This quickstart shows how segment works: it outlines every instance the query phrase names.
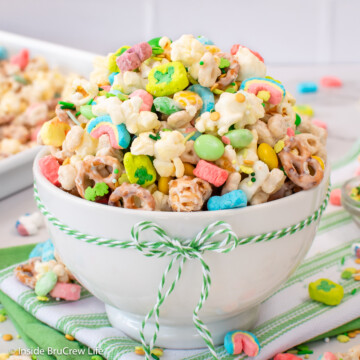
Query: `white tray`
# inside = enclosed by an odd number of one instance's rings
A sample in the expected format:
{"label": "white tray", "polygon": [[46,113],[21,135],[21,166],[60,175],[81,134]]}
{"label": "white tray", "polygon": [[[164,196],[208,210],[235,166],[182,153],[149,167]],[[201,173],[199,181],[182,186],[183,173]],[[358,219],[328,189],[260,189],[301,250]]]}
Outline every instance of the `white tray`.
{"label": "white tray", "polygon": [[[0,31],[0,45],[5,46],[11,56],[24,48],[29,49],[31,57],[39,55],[44,56],[51,67],[56,67],[61,71],[65,73],[69,73],[73,72],[88,77],[92,69],[92,61],[96,54],[91,53],[71,48],[17,35]],[[38,146],[24,151],[0,161],[0,199],[10,195],[32,184],[33,180],[32,169],[32,163],[39,148]]]}

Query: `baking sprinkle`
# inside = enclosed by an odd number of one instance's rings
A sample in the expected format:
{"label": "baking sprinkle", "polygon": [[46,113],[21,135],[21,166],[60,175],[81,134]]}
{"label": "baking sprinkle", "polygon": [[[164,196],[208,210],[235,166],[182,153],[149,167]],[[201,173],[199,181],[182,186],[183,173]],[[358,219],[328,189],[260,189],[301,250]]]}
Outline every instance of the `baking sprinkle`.
{"label": "baking sprinkle", "polygon": [[70,111],[66,111],[68,115],[74,123],[78,125],[78,126],[82,126],[81,125],[79,122],[75,117]]}

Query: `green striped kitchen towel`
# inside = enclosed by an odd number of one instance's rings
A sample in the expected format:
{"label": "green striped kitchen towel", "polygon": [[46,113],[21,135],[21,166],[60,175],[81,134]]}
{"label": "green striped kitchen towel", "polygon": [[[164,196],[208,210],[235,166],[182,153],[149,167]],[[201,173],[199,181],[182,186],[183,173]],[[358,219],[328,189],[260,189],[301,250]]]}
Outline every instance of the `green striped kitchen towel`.
{"label": "green striped kitchen towel", "polygon": [[[354,293],[353,289],[358,289],[360,284],[352,280],[341,280],[341,269],[356,266],[351,251],[351,245],[360,240],[360,231],[352,221],[350,215],[342,209],[329,205],[319,225],[317,236],[305,260],[286,283],[272,296],[261,305],[259,321],[252,331],[258,336],[262,349],[256,360],[270,359],[274,354],[286,350],[357,318],[360,317],[360,291]],[[17,281],[13,275],[14,265],[0,272],[0,289],[36,318],[61,332],[73,335],[80,342],[99,352],[107,359],[136,360],[140,358],[133,352],[138,343],[110,325],[105,312],[104,304],[84,290],[79,301],[71,303],[52,301],[44,303],[37,300],[34,292]],[[329,278],[343,285],[345,292],[344,298],[340,306],[330,307],[310,300],[308,296],[307,284],[321,277]],[[332,175],[332,183],[338,186],[353,174],[358,166],[357,157],[360,152],[360,141],[349,156],[336,165]],[[211,360],[212,356],[205,348],[195,350],[165,350],[163,359]],[[225,349],[221,346],[216,349],[220,359],[234,359],[225,353]]]}

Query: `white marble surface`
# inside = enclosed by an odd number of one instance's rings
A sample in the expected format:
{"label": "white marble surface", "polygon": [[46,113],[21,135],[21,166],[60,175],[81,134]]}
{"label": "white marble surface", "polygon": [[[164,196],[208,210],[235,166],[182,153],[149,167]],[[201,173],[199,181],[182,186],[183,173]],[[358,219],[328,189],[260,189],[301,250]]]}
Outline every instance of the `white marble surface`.
{"label": "white marble surface", "polygon": [[[358,65],[333,65],[295,66],[269,67],[269,75],[281,80],[288,91],[292,92],[297,99],[298,104],[310,104],[314,109],[316,118],[327,122],[329,131],[328,148],[328,156],[331,161],[336,161],[346,154],[360,134],[360,64]],[[0,248],[32,243],[47,240],[47,230],[43,229],[35,236],[29,237],[21,237],[16,233],[15,224],[17,218],[27,212],[33,212],[36,208],[33,198],[32,189],[28,188],[17,194],[4,199],[0,203]],[[323,75],[335,75],[342,79],[345,87],[335,90],[320,89],[318,93],[311,95],[300,95],[296,93],[296,85],[301,81],[318,81]],[[315,354],[309,356],[311,360],[317,359],[319,355],[325,351],[342,352],[355,345],[360,344],[360,336],[343,345],[334,339],[327,343],[321,341],[310,345]],[[0,353],[23,345],[22,341],[17,339],[11,342],[6,343],[0,339]],[[9,320],[0,324],[0,334],[10,333],[17,335]]]}

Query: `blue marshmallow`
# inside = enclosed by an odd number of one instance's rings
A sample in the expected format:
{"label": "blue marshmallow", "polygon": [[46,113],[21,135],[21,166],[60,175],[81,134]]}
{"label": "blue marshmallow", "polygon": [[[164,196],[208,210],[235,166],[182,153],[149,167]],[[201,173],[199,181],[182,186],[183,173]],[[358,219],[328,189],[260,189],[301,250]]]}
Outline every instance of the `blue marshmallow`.
{"label": "blue marshmallow", "polygon": [[247,205],[247,198],[245,194],[242,190],[234,190],[221,196],[214,196],[209,199],[207,205],[209,211],[222,210],[237,208],[246,207]]}
{"label": "blue marshmallow", "polygon": [[120,73],[118,72],[115,72],[111,73],[108,77],[108,79],[111,85],[113,85],[114,79],[114,77],[118,74]]}
{"label": "blue marshmallow", "polygon": [[8,57],[8,53],[5,47],[1,46],[0,47],[0,60],[6,60]]}
{"label": "blue marshmallow", "polygon": [[215,104],[214,94],[211,92],[209,88],[197,84],[189,87],[187,90],[197,93],[201,98],[203,102],[203,105],[201,109],[200,114],[202,114],[206,112],[210,112],[214,108]]}
{"label": "blue marshmallow", "polygon": [[313,93],[317,92],[318,88],[318,86],[316,83],[312,82],[302,82],[297,85],[297,89],[298,93],[302,94],[309,93]]}
{"label": "blue marshmallow", "polygon": [[36,257],[42,257],[42,254],[44,246],[45,243],[43,242],[44,243],[39,243],[34,247],[29,256],[29,259]]}
{"label": "blue marshmallow", "polygon": [[54,246],[51,241],[51,239],[49,239],[42,245],[44,245],[42,251],[42,261],[45,262],[52,260],[55,260],[54,251],[55,251]]}
{"label": "blue marshmallow", "polygon": [[198,36],[197,39],[200,42],[204,45],[214,45],[214,43],[209,39],[201,35],[202,36]]}

